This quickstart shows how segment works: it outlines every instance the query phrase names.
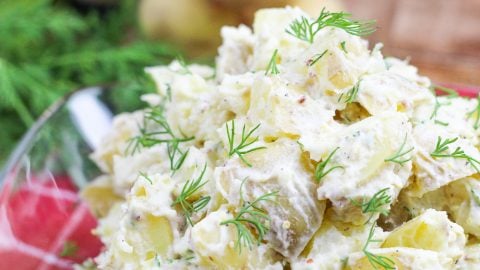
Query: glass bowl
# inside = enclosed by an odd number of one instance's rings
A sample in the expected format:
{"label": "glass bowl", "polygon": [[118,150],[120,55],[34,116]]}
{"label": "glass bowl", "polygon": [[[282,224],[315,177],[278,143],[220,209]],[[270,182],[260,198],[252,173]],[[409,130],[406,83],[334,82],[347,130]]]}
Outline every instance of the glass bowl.
{"label": "glass bowl", "polygon": [[41,270],[52,269],[71,269],[74,263],[78,263],[95,256],[101,251],[102,244],[91,232],[96,225],[96,220],[78,194],[85,185],[100,174],[99,169],[88,157],[99,144],[102,138],[111,127],[113,115],[126,110],[115,103],[114,91],[99,86],[78,90],[62,98],[45,111],[24,136],[8,160],[0,175],[0,269],[37,269]]}
{"label": "glass bowl", "polygon": [[[36,122],[24,136],[10,157],[0,175],[0,269],[37,269],[41,270],[60,269],[71,269],[75,263],[79,263],[98,254],[102,248],[102,244],[91,232],[96,225],[96,220],[78,193],[88,182],[100,175],[100,171],[88,157],[111,127],[113,115],[124,111],[138,109],[132,106],[128,108],[112,105],[115,98],[114,91],[99,86],[76,91],[66,96],[51,106]],[[446,85],[457,89],[462,96],[475,97],[478,93],[477,88]],[[130,96],[132,103],[140,97]]]}

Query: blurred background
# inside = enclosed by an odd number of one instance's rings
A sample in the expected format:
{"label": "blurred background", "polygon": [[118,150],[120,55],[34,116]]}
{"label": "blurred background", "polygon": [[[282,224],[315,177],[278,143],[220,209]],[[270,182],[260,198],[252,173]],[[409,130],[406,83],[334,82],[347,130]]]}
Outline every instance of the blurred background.
{"label": "blurred background", "polygon": [[166,64],[179,55],[184,55],[188,61],[213,65],[216,49],[221,41],[219,32],[221,25],[251,24],[255,10],[264,7],[298,5],[314,16],[325,6],[332,11],[346,10],[359,19],[377,19],[379,28],[369,39],[373,42],[381,41],[385,44],[384,55],[410,59],[413,64],[419,66],[421,73],[430,77],[437,83],[453,83],[463,85],[480,85],[480,0],[447,0],[205,0],[0,0],[0,117],[0,125],[2,132],[0,143],[0,167],[26,130],[47,107],[64,94],[82,87],[94,85],[105,85],[122,91],[115,91],[113,103],[132,110],[138,107],[139,101],[134,98],[139,94],[154,90],[153,85],[143,73],[143,66]]}

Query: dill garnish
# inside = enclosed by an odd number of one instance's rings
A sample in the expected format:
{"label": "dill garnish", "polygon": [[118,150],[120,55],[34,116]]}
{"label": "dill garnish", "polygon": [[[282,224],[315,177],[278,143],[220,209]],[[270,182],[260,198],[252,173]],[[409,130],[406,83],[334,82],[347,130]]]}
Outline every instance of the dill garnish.
{"label": "dill garnish", "polygon": [[339,98],[338,100],[339,102],[343,100],[344,103],[350,103],[354,102],[358,94],[359,89],[360,85],[361,79],[357,81],[357,82],[345,95],[342,93]]}
{"label": "dill garnish", "polygon": [[343,41],[340,43],[341,49],[346,53],[344,54],[348,54],[348,51],[346,49],[346,43],[347,42]]}
{"label": "dill garnish", "polygon": [[480,161],[479,161],[471,156],[466,154],[462,148],[461,147],[457,147],[453,152],[449,153],[447,152],[449,149],[449,145],[457,141],[459,137],[452,138],[448,138],[443,141],[442,142],[442,137],[438,136],[436,144],[434,151],[429,154],[433,157],[440,158],[444,158],[449,157],[459,159],[464,159],[478,172],[480,172],[479,168],[476,166],[480,165]]}
{"label": "dill garnish", "polygon": [[467,116],[467,120],[468,119],[474,116],[475,117],[474,124],[474,129],[478,129],[478,128],[480,124],[480,93],[477,97],[477,105],[472,111],[468,112]]}
{"label": "dill garnish", "polygon": [[406,144],[407,138],[407,133],[402,144],[395,154],[394,154],[390,157],[384,160],[387,162],[392,162],[397,163],[403,166],[403,164],[411,160],[412,160],[412,157],[411,156],[407,158],[407,157],[404,156],[406,155],[414,150],[414,149],[412,146],[410,149],[406,150],[404,150],[404,148]]}
{"label": "dill garnish", "polygon": [[228,156],[230,157],[237,153],[240,158],[247,166],[251,167],[252,165],[245,159],[244,155],[251,152],[262,149],[267,148],[263,146],[246,149],[253,144],[258,141],[258,137],[252,137],[252,134],[260,127],[260,123],[256,126],[250,131],[246,132],[246,127],[247,126],[243,125],[240,143],[236,146],[234,146],[235,138],[235,121],[231,119],[231,125],[229,126],[227,121],[226,126],[227,136],[229,145],[229,149]]}
{"label": "dill garnish", "polygon": [[376,269],[390,270],[394,270],[396,269],[395,264],[395,262],[391,259],[385,256],[373,254],[372,252],[368,251],[368,246],[370,243],[381,242],[381,240],[372,239],[374,234],[375,227],[375,223],[373,223],[369,232],[369,234],[366,242],[362,250],[368,260],[375,270]]}
{"label": "dill garnish", "polygon": [[387,216],[389,213],[389,209],[385,207],[387,206],[392,202],[391,197],[387,192],[390,188],[384,188],[373,195],[371,199],[367,201],[364,197],[361,203],[353,200],[351,200],[351,203],[356,206],[361,208],[363,214],[369,213],[370,217],[365,224],[370,222],[370,221],[376,213],[380,213],[382,215]]}
{"label": "dill garnish", "polygon": [[[126,153],[134,154],[142,148],[148,148],[158,144],[166,143],[167,147],[167,152],[169,159],[171,169],[173,174],[179,169],[183,163],[188,153],[180,148],[180,144],[194,139],[194,137],[185,137],[187,136],[178,137],[175,135],[163,114],[165,109],[161,106],[151,108],[145,112],[143,120],[143,125],[139,127],[140,134],[128,140],[128,144],[126,149]],[[151,125],[156,123],[157,127],[152,130]]]}
{"label": "dill garnish", "polygon": [[316,178],[317,182],[320,182],[322,178],[335,169],[340,169],[338,168],[344,169],[344,167],[339,165],[337,165],[333,166],[326,170],[325,170],[332,157],[339,148],[338,146],[336,149],[331,152],[325,160],[318,163],[315,169],[315,180]]}
{"label": "dill garnish", "polygon": [[351,14],[342,12],[328,12],[323,8],[319,16],[313,21],[303,16],[293,21],[286,30],[287,33],[297,38],[310,43],[313,43],[315,35],[322,29],[326,27],[334,27],[342,29],[350,34],[358,36],[365,36],[375,32],[375,21],[358,21],[350,19]]}
{"label": "dill garnish", "polygon": [[183,211],[185,217],[189,224],[193,227],[193,223],[190,217],[195,213],[197,213],[207,206],[211,198],[210,196],[203,196],[195,200],[194,199],[194,194],[209,181],[202,181],[207,167],[206,163],[203,169],[199,176],[194,181],[193,179],[189,180],[185,183],[179,196],[175,200],[171,206],[180,205]]}
{"label": "dill garnish", "polygon": [[79,248],[77,244],[73,241],[68,240],[68,241],[65,242],[63,248],[60,253],[60,257],[74,257],[76,254]]}
{"label": "dill garnish", "polygon": [[268,73],[273,74],[279,74],[279,72],[278,68],[276,64],[277,55],[278,51],[276,48],[270,60],[265,72],[265,75],[268,75]]}
{"label": "dill garnish", "polygon": [[[222,225],[226,225],[233,224],[237,231],[237,240],[234,247],[241,253],[242,249],[242,246],[251,249],[253,244],[256,243],[257,245],[261,243],[269,229],[269,226],[270,218],[264,209],[260,208],[259,203],[264,202],[277,202],[274,200],[278,195],[278,191],[266,193],[260,196],[251,202],[246,201],[243,196],[243,186],[247,179],[245,177],[240,186],[240,197],[242,206],[237,213],[237,215],[232,219],[227,220],[220,223]],[[255,234],[251,231],[255,231]]]}
{"label": "dill garnish", "polygon": [[324,51],[320,54],[315,54],[312,58],[307,61],[307,65],[310,66],[312,66],[324,56],[328,51],[329,50],[326,50]]}

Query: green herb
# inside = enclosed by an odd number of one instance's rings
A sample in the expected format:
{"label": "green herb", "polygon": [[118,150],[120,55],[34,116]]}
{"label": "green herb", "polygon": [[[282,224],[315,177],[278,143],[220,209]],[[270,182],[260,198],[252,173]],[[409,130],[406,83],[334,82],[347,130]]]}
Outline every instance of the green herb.
{"label": "green herb", "polygon": [[343,41],[340,43],[341,49],[346,53],[344,54],[348,54],[348,51],[346,49],[346,43],[347,42]]}
{"label": "green herb", "polygon": [[180,205],[182,209],[186,219],[191,226],[193,226],[193,221],[192,223],[191,216],[195,213],[197,213],[207,206],[211,198],[210,196],[203,196],[198,199],[194,200],[195,196],[193,195],[209,181],[202,181],[207,167],[206,163],[201,173],[196,180],[189,180],[185,183],[179,196],[175,200],[171,206]]}
{"label": "green herb", "polygon": [[295,142],[299,145],[300,149],[302,152],[306,150],[304,150],[304,145],[298,140]]}
{"label": "green herb", "polygon": [[251,152],[262,149],[267,148],[263,146],[246,149],[251,145],[258,141],[258,136],[253,138],[251,137],[254,132],[260,127],[260,123],[247,133],[246,128],[247,126],[243,125],[240,143],[236,146],[234,146],[235,136],[235,121],[231,119],[231,126],[229,126],[227,121],[226,126],[227,136],[229,144],[229,149],[228,156],[230,157],[237,153],[240,158],[247,166],[251,167],[252,165],[245,159],[244,155]]}
{"label": "green herb", "polygon": [[[240,186],[240,197],[242,205],[235,218],[224,221],[219,224],[226,225],[233,224],[237,231],[237,240],[234,247],[241,253],[242,249],[242,246],[251,249],[254,243],[259,244],[262,242],[269,229],[268,224],[270,222],[270,218],[264,209],[260,208],[260,202],[271,202],[276,203],[274,199],[278,196],[278,191],[263,194],[251,202],[246,201],[243,196],[243,186],[247,179],[245,177]],[[252,232],[252,230],[256,231],[255,236]]]}
{"label": "green herb", "polygon": [[151,184],[153,184],[153,182],[149,176],[142,172],[139,172],[140,177],[141,176]]}
{"label": "green herb", "polygon": [[373,254],[372,252],[368,251],[368,246],[370,243],[381,242],[381,240],[372,239],[374,235],[375,225],[375,223],[373,223],[371,228],[366,242],[362,250],[363,252],[374,269],[394,270],[396,269],[395,264],[395,262],[391,259],[385,256]]}
{"label": "green herb", "polygon": [[2,0],[0,11],[0,34],[4,37],[0,45],[0,116],[0,125],[2,129],[2,139],[0,143],[0,165],[18,140],[46,108],[65,94],[81,87],[102,84],[112,86],[114,95],[109,99],[111,107],[116,111],[120,109],[136,110],[144,104],[136,97],[153,90],[143,71],[144,66],[170,63],[178,51],[164,42],[144,40],[137,26],[136,10],[138,2],[125,0],[115,1],[113,8],[102,8],[103,13],[94,8],[82,9],[81,13],[74,7],[76,2],[48,0]]}
{"label": "green herb", "polygon": [[339,165],[332,166],[328,169],[326,169],[326,167],[329,163],[335,152],[340,148],[338,147],[332,151],[325,160],[318,163],[315,170],[315,179],[319,182],[321,181],[323,177],[330,173],[332,171],[336,169],[344,169],[344,167]]}
{"label": "green herb", "polygon": [[480,206],[480,198],[475,191],[471,188],[471,191],[470,189],[473,198],[475,202],[478,205],[476,206]]}
{"label": "green herb", "polygon": [[343,98],[343,102],[347,103],[351,103],[354,102],[357,97],[360,85],[361,79],[346,93],[345,97],[343,93],[340,96],[338,100],[340,102]]}
{"label": "green herb", "polygon": [[436,145],[434,151],[430,154],[432,157],[441,158],[449,157],[459,159],[464,159],[478,172],[480,172],[479,168],[476,166],[480,165],[480,161],[479,161],[471,156],[466,154],[462,148],[458,147],[451,153],[446,152],[449,150],[449,145],[457,141],[459,137],[453,138],[448,138],[443,141],[440,135],[437,139]]}
{"label": "green herb", "polygon": [[434,123],[437,124],[444,126],[448,126],[449,124],[449,123],[438,120],[434,120]]}
{"label": "green herb", "polygon": [[[155,145],[165,143],[167,146],[167,153],[169,158],[171,173],[175,173],[181,166],[186,158],[189,150],[185,151],[180,148],[180,144],[194,139],[194,137],[185,137],[187,136],[178,137],[174,134],[164,115],[164,108],[161,106],[157,106],[146,111],[144,115],[143,125],[139,127],[140,134],[128,140],[128,144],[125,152],[133,154],[139,151],[142,147],[147,148],[151,147]],[[158,128],[151,130],[149,123],[158,125]]]}
{"label": "green herb", "polygon": [[454,98],[459,97],[459,95],[457,91],[451,88],[446,87],[437,85],[432,85],[431,84],[430,89],[436,96],[436,91],[443,92],[441,93],[447,94],[446,97],[449,98]]}
{"label": "green herb", "polygon": [[189,68],[187,63],[182,55],[177,55],[176,59],[180,65],[182,69],[180,71],[181,74],[192,74],[192,73]]}
{"label": "green herb", "polygon": [[376,213],[380,213],[382,215],[387,216],[389,213],[388,205],[391,203],[391,197],[392,196],[388,195],[389,188],[384,188],[373,195],[373,197],[369,200],[363,198],[362,202],[358,202],[353,200],[351,202],[352,204],[361,208],[363,214],[370,214],[370,216],[366,223],[369,223],[370,221]]}
{"label": "green herb", "polygon": [[168,101],[170,101],[171,103],[172,99],[172,94],[171,85],[167,83],[166,85],[167,89],[166,87],[166,93]]}
{"label": "green herb", "polygon": [[324,7],[317,19],[313,21],[303,16],[293,21],[286,30],[287,33],[309,43],[313,43],[315,35],[322,29],[326,27],[334,27],[342,29],[351,35],[362,36],[369,35],[375,31],[375,21],[358,21],[350,19],[351,14],[342,12],[327,12]]}
{"label": "green herb", "polygon": [[60,253],[60,257],[74,257],[76,254],[79,248],[77,244],[73,241],[68,240],[68,241],[65,242],[63,248]]}
{"label": "green herb", "polygon": [[387,162],[392,162],[397,163],[403,166],[403,164],[411,160],[412,158],[411,156],[407,158],[408,157],[404,157],[415,149],[412,146],[410,149],[406,150],[404,150],[404,148],[406,144],[407,138],[407,133],[405,136],[402,144],[395,154],[394,154],[390,157],[384,160]]}
{"label": "green herb", "polygon": [[270,60],[266,70],[265,73],[265,75],[268,75],[268,73],[273,74],[279,74],[279,72],[278,68],[276,64],[278,49],[275,49],[275,50]]}
{"label": "green herb", "polygon": [[439,102],[438,97],[436,93],[437,90],[446,94],[447,94],[447,98],[451,99],[459,96],[457,92],[455,90],[448,88],[436,85],[433,85],[429,87],[435,97],[435,101],[434,108],[431,115],[429,119],[434,119],[436,124],[438,124],[446,126],[448,125],[448,123],[441,121],[435,119],[436,117],[439,109],[443,106],[451,105],[451,102],[447,101],[448,102],[441,103]]}
{"label": "green herb", "polygon": [[474,129],[478,129],[478,128],[480,124],[480,93],[477,97],[477,104],[476,108],[471,111],[467,114],[467,119],[474,116],[475,120],[474,121]]}
{"label": "green herb", "polygon": [[312,58],[307,61],[307,65],[310,66],[312,66],[324,56],[328,51],[329,50],[326,50],[324,51],[320,54],[315,54]]}

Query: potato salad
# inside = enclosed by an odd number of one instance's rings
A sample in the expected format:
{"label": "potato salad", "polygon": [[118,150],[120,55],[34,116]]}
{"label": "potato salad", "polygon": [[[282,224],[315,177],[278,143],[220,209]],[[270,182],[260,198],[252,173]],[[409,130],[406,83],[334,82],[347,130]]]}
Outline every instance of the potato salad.
{"label": "potato salad", "polygon": [[95,269],[387,269],[480,269],[480,200],[479,105],[477,100],[460,97],[455,91],[434,84],[405,61],[381,55],[381,43],[370,47],[363,37],[375,31],[374,22],[353,20],[349,14],[323,11],[314,19],[299,9],[289,7],[257,11],[252,29],[245,26],[222,28],[223,43],[219,49],[215,67],[187,64],[181,58],[166,66],[146,68],[157,85],[157,93],[144,95],[145,109],[116,116],[112,130],[92,157],[104,173],[81,192],[99,219],[99,226],[92,232],[101,239],[105,246],[101,254],[93,260]]}

